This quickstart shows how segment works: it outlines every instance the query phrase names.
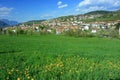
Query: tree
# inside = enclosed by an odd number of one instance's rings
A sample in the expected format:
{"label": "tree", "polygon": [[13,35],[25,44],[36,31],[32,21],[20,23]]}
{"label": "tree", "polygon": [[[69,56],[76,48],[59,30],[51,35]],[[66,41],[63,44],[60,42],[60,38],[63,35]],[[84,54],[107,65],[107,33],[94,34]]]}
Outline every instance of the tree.
{"label": "tree", "polygon": [[116,28],[115,29],[119,31],[119,36],[120,34],[120,22],[116,24]]}
{"label": "tree", "polygon": [[2,34],[2,28],[0,28],[0,34]]}
{"label": "tree", "polygon": [[43,30],[45,27],[46,26],[39,26],[40,30]]}

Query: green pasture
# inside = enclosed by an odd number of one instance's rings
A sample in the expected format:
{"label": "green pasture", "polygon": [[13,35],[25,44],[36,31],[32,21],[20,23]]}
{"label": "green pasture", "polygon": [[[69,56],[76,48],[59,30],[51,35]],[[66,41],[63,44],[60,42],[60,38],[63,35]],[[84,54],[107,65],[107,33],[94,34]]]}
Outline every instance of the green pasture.
{"label": "green pasture", "polygon": [[64,36],[58,35],[17,35],[19,36],[11,35],[0,35],[0,80],[120,80],[120,40],[116,39],[104,38],[95,38],[97,37],[91,38],[77,38]]}

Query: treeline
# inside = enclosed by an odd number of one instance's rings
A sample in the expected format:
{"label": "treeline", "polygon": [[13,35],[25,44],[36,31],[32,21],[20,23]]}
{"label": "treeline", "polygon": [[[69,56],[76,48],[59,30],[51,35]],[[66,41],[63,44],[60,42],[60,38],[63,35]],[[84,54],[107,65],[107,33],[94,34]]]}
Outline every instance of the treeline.
{"label": "treeline", "polygon": [[75,30],[71,29],[67,31],[66,30],[63,34],[67,36],[78,37],[102,37],[100,38],[104,37],[111,38],[116,38],[120,39],[120,32],[119,27],[120,29],[120,23],[119,23],[114,26],[116,26],[115,29],[103,29],[99,30],[95,33],[91,33],[91,31],[89,30],[79,30],[81,29]]}
{"label": "treeline", "polygon": [[77,30],[75,31],[71,29],[72,30],[69,30],[65,32],[64,31],[64,35],[68,36],[77,37],[99,37],[103,38],[101,37],[114,38],[119,38],[120,40],[120,36],[118,30],[111,30],[113,29],[106,30],[102,30],[95,33],[91,33],[91,31],[86,31],[88,30],[83,31],[81,30]]}
{"label": "treeline", "polygon": [[[39,28],[38,29],[34,28],[26,29],[21,29],[20,27],[14,28],[14,29],[10,27],[11,28],[4,29],[0,28],[0,34],[3,35],[35,35],[40,34],[41,35],[52,34],[46,30],[46,26],[39,26]],[[52,31],[52,33],[53,33],[53,32]]]}
{"label": "treeline", "polygon": [[[120,33],[119,29],[120,27],[120,23],[119,23],[114,26],[117,26],[113,29],[109,28],[110,29],[103,29],[99,30],[95,33],[92,33],[91,30],[83,30],[79,29],[73,30],[75,29],[70,29],[61,33],[60,35],[70,36],[75,37],[102,37],[115,38],[119,38],[120,40]],[[41,35],[52,34],[56,34],[56,29],[52,29],[51,32],[47,31],[47,26],[39,26],[39,29],[35,29],[31,28],[26,30],[24,30],[19,27],[18,27],[14,29],[10,28],[6,29],[2,29],[1,27],[0,32],[0,34],[13,35],[18,35],[16,36],[21,35],[34,35],[38,34]]]}

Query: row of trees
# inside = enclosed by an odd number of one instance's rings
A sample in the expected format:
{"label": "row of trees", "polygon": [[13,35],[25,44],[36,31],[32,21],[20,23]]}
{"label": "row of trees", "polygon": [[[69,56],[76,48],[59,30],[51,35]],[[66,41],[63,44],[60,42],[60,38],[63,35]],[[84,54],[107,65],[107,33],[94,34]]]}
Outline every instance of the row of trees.
{"label": "row of trees", "polygon": [[[96,33],[91,33],[91,31],[87,30],[81,31],[83,30],[77,29],[79,30],[74,30],[70,29],[70,30],[64,32],[63,35],[71,36],[78,37],[107,37],[116,38],[120,38],[120,23],[118,23],[117,25],[116,23],[116,28],[114,29],[109,29],[101,30]],[[49,34],[51,33],[45,30],[46,26],[39,26],[39,27],[38,31],[37,31],[33,29],[23,30],[20,28],[16,28],[15,31],[10,28],[9,28],[6,30],[4,30],[0,29],[0,34],[5,34],[14,35],[25,34],[29,35],[38,34],[43,34],[41,35],[45,34]],[[52,33],[55,33],[56,32],[54,29]]]}
{"label": "row of trees", "polygon": [[40,34],[48,34],[50,32],[45,31],[46,26],[39,26],[39,28],[38,29],[34,28],[36,29],[31,28],[26,30],[22,29],[19,27],[13,29],[13,28],[2,29],[1,27],[0,31],[0,34],[3,34],[14,35],[27,34],[27,35]]}
{"label": "row of trees", "polygon": [[64,31],[64,35],[78,37],[105,37],[116,38],[120,38],[120,23],[119,23],[114,26],[116,26],[115,29],[108,29],[100,30],[96,33],[91,33],[91,31],[87,30],[81,31],[83,30],[73,30],[71,29],[65,32]]}
{"label": "row of trees", "polygon": [[65,32],[64,31],[64,35],[68,36],[79,37],[105,37],[116,38],[120,38],[120,35],[118,34],[118,30],[114,30],[110,29],[108,30],[103,30],[99,31],[96,33],[91,33],[90,31],[86,31],[78,30],[75,31],[71,29],[72,30],[69,30]]}

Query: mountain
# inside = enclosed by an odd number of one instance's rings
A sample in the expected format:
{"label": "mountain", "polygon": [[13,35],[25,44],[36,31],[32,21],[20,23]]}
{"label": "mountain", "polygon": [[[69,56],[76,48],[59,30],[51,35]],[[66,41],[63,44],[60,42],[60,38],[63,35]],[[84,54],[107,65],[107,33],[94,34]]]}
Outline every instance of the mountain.
{"label": "mountain", "polygon": [[88,22],[92,22],[99,21],[97,22],[102,21],[113,21],[120,20],[120,10],[115,11],[111,11],[97,10],[98,11],[93,11],[83,14],[73,15],[63,16],[53,19],[50,20],[57,20],[59,22],[64,22],[69,21],[67,22],[72,21],[79,21]]}
{"label": "mountain", "polygon": [[0,21],[0,28],[8,27],[9,25],[6,23],[2,21]]}
{"label": "mountain", "polygon": [[2,21],[8,24],[9,26],[13,26],[18,24],[18,22],[16,21],[11,21],[7,19],[1,19],[0,21]]}
{"label": "mountain", "polygon": [[44,20],[30,20],[32,21],[24,22],[25,25],[33,25],[33,23],[36,24],[38,24],[42,22],[42,21],[46,21]]}
{"label": "mountain", "polygon": [[104,14],[102,15],[112,13],[112,11],[108,11],[100,10],[96,10],[98,11],[93,11],[83,14],[86,15],[93,15],[100,14]]}
{"label": "mountain", "polygon": [[113,21],[120,20],[120,10],[116,10],[118,11],[96,11],[90,12],[84,15],[89,15],[87,16],[91,15],[95,16],[98,15],[100,15],[91,19],[89,18],[83,21],[88,22],[101,21]]}
{"label": "mountain", "polygon": [[73,22],[71,23],[76,22],[87,22],[85,23],[94,22],[101,22],[105,21],[103,22],[113,21],[120,20],[120,10],[114,11],[110,11],[100,10],[96,10],[98,11],[93,11],[85,13],[85,14],[71,15],[65,16],[61,16],[57,18],[53,18],[48,20],[33,20],[26,22],[22,23],[26,25],[32,25],[34,24],[32,23],[37,24],[39,25],[42,21],[43,24],[52,23],[52,22],[55,23],[53,22],[57,23],[62,22],[66,22],[70,23]]}

